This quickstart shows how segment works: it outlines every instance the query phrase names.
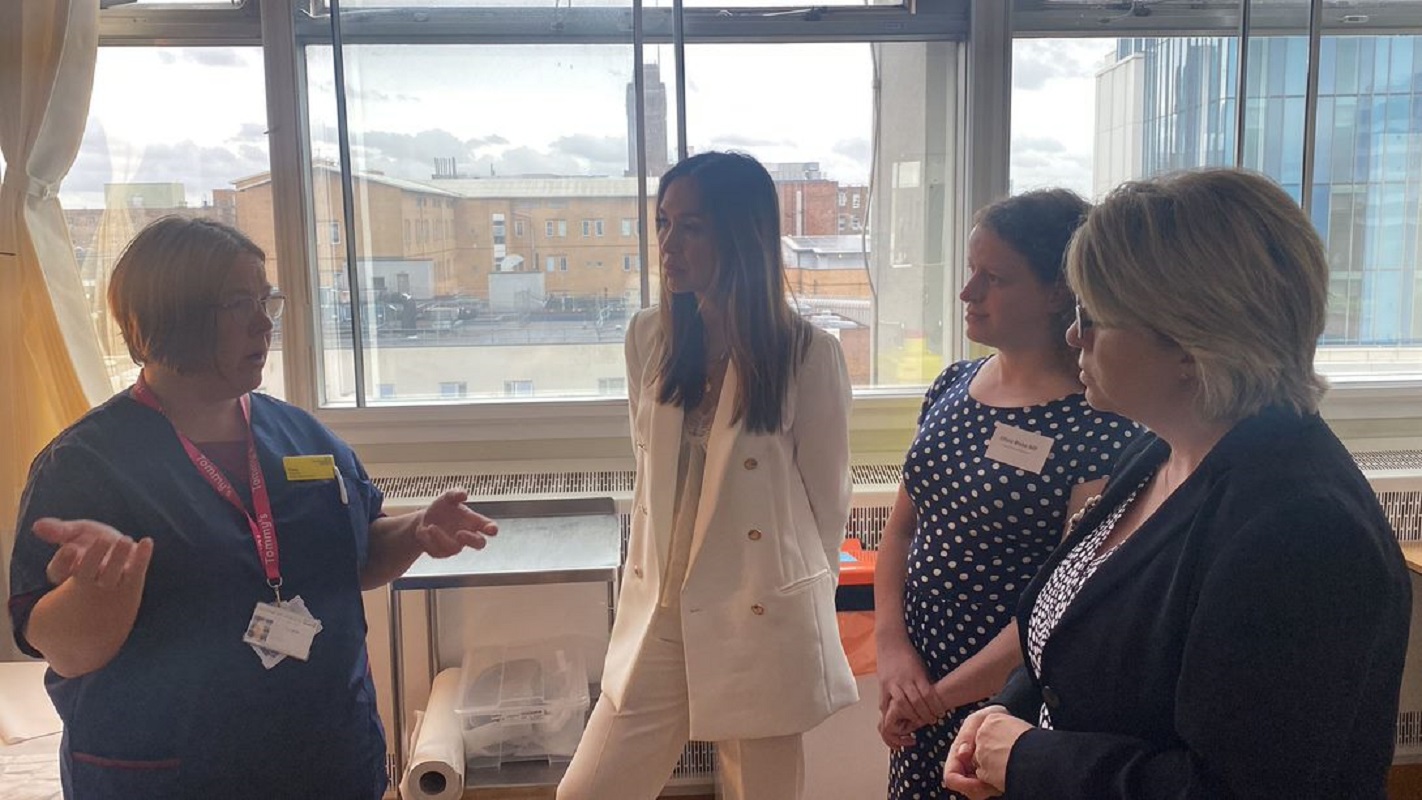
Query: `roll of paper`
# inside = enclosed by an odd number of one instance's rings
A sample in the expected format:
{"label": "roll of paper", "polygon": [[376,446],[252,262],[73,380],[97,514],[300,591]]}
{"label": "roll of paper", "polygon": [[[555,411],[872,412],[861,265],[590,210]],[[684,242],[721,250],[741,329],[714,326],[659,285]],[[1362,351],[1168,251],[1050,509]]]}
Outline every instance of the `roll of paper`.
{"label": "roll of paper", "polygon": [[465,758],[460,719],[455,712],[461,676],[460,668],[451,668],[439,672],[432,686],[427,707],[413,735],[408,768],[401,782],[401,797],[407,800],[457,800],[464,795]]}

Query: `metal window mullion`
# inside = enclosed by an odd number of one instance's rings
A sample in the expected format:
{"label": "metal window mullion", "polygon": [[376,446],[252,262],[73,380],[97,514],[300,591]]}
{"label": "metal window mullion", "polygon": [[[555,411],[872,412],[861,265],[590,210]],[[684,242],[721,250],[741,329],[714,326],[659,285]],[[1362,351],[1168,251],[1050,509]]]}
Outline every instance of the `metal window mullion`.
{"label": "metal window mullion", "polygon": [[[998,0],[974,0],[972,8],[972,34],[969,42],[966,69],[966,136],[961,219],[957,222],[965,232],[972,229],[971,217],[976,210],[1007,194],[1010,187],[1010,143],[1011,121],[1013,17],[1009,5]],[[967,351],[967,340],[960,315],[948,314],[945,320],[945,353],[952,344],[955,359]],[[960,279],[965,268],[966,235],[954,250],[955,279]]]}
{"label": "metal window mullion", "polygon": [[[627,8],[585,7],[550,9],[421,9],[418,16],[407,10],[360,10],[343,12],[342,35],[345,42],[355,44],[485,44],[625,44],[632,29],[640,26],[643,44],[675,44],[678,18],[681,22],[681,35],[691,43],[721,41],[750,43],[860,41],[966,40],[968,25],[967,14],[948,13],[912,15],[899,8],[863,8],[823,11],[819,15],[765,10],[720,12],[712,9],[643,8],[637,21]],[[297,21],[297,41],[328,42],[328,26],[310,19]]]}
{"label": "metal window mullion", "polygon": [[290,300],[283,324],[283,367],[286,401],[313,412],[320,404],[321,393],[319,389],[322,372],[318,367],[318,332],[315,297],[318,291],[314,278],[312,243],[313,216],[310,201],[309,143],[302,122],[305,118],[304,65],[295,42],[294,23],[288,0],[262,0],[266,13],[262,15],[264,68],[269,131],[291,131],[292,135],[270,135],[268,143],[272,192],[275,251],[279,273],[276,280]]}
{"label": "metal window mullion", "polygon": [[637,156],[636,170],[637,186],[637,213],[639,292],[639,308],[645,308],[650,305],[649,248],[647,238],[649,228],[647,217],[647,167],[645,77],[644,62],[643,0],[632,0],[633,16],[634,101],[637,138],[635,144]]}
{"label": "metal window mullion", "polygon": [[1245,156],[1245,139],[1247,124],[1247,114],[1246,110],[1249,51],[1249,39],[1251,32],[1252,16],[1252,0],[1241,0],[1239,24],[1238,29],[1236,91],[1235,146],[1234,163],[1235,167],[1243,167]]}
{"label": "metal window mullion", "polygon": [[[1040,8],[1017,11],[1014,17],[1014,33],[1020,38],[1140,38],[1197,36],[1233,37],[1238,31],[1238,18],[1234,4],[1215,2],[1206,7],[1155,5],[1150,16],[1137,16],[1099,7],[1082,9]],[[1338,31],[1347,35],[1369,36],[1422,34],[1422,14],[1417,14],[1416,3],[1390,3],[1369,2],[1339,6],[1332,11]],[[1288,35],[1297,33],[1296,6],[1285,3],[1259,5],[1253,9],[1252,31],[1254,35]]]}
{"label": "metal window mullion", "polygon": [[337,127],[342,196],[342,216],[345,229],[344,246],[346,258],[346,270],[351,306],[352,351],[356,407],[361,408],[367,405],[364,368],[363,311],[358,271],[354,209],[354,194],[345,85],[340,5],[340,0],[330,0],[330,29],[333,58],[334,90],[337,107]]}
{"label": "metal window mullion", "polygon": [[99,38],[104,45],[123,45],[179,47],[186,46],[261,45],[263,34],[261,0],[251,0],[238,8],[171,8],[144,6],[118,6],[101,10],[99,14]]}
{"label": "metal window mullion", "polygon": [[1305,93],[1305,109],[1300,196],[1303,210],[1311,219],[1314,159],[1316,148],[1317,105],[1318,101],[1323,0],[1312,0],[1310,9],[1309,30],[1308,70]]}
{"label": "metal window mullion", "polygon": [[674,77],[676,98],[677,144],[678,161],[685,159],[688,153],[686,124],[687,114],[685,68],[685,10],[683,0],[673,0],[672,7]]}

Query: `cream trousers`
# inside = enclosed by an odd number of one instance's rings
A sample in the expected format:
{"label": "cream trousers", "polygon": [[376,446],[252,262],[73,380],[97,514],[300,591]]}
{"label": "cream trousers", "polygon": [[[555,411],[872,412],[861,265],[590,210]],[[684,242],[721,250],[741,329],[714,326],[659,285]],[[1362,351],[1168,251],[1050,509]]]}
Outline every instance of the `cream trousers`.
{"label": "cream trousers", "polygon": [[[598,701],[567,772],[557,791],[557,800],[655,800],[670,777],[689,738],[689,717],[685,661],[678,609],[659,609],[653,620],[651,631],[625,693],[623,707],[618,709],[604,696]],[[768,738],[715,742],[719,764],[720,797],[730,800],[801,800],[804,783],[804,764],[802,734]]]}

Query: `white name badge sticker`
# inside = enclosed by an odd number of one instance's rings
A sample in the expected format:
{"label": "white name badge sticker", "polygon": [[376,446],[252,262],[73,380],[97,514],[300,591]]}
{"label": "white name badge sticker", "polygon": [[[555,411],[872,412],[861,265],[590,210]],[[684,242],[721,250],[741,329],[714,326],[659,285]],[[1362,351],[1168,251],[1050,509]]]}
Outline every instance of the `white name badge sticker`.
{"label": "white name badge sticker", "polygon": [[302,604],[297,611],[288,604],[278,607],[269,603],[257,603],[242,641],[257,648],[265,666],[269,669],[282,659],[270,658],[267,653],[288,656],[304,661],[308,658],[312,641],[321,628],[321,623],[311,615]]}
{"label": "white name badge sticker", "polygon": [[987,457],[995,461],[1035,474],[1040,474],[1050,453],[1055,439],[998,422],[986,452]]}

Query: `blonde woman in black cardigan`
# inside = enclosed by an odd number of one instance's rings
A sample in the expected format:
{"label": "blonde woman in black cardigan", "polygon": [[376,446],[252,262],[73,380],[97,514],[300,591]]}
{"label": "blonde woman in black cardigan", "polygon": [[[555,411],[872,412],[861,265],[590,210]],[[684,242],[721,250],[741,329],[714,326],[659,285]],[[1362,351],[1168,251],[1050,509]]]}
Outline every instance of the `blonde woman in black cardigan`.
{"label": "blonde woman in black cardigan", "polygon": [[1134,418],[1152,431],[1123,456],[1105,491],[1023,594],[1017,616],[1025,662],[993,705],[966,720],[945,764],[945,785],[972,798],[1384,798],[1410,613],[1410,585],[1397,543],[1367,482],[1316,410],[1325,385],[1313,370],[1314,346],[1324,327],[1328,269],[1321,243],[1299,206],[1267,178],[1237,170],[1208,170],[1123,185],[1093,211],[1069,250],[1068,276],[1079,297],[1078,316],[1067,337],[1081,352],[1082,377],[1090,404]]}

